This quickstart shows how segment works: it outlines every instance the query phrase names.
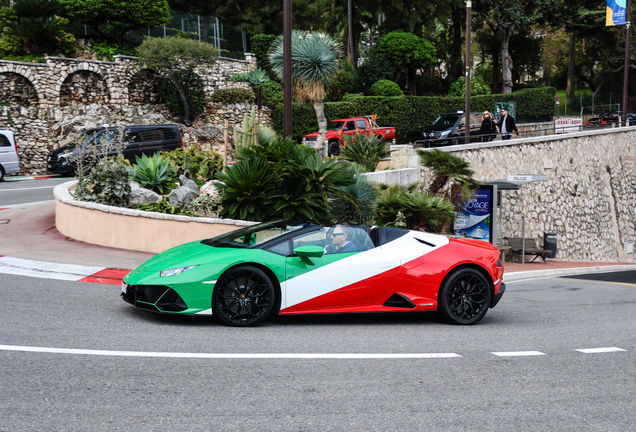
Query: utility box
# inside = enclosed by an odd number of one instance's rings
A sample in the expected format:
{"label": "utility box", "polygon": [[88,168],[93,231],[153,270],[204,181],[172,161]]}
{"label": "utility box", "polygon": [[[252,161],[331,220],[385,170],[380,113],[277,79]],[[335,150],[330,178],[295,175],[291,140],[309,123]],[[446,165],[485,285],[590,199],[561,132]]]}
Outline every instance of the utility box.
{"label": "utility box", "polygon": [[544,249],[551,251],[548,253],[546,255],[547,258],[555,258],[557,251],[557,233],[549,233],[545,232],[544,235]]}

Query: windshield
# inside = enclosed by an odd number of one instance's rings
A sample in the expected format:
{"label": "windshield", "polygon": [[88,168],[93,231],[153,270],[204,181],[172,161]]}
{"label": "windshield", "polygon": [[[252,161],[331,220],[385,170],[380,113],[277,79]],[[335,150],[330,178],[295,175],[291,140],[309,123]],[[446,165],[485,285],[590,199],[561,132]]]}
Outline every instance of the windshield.
{"label": "windshield", "polygon": [[274,222],[264,223],[243,228],[203,241],[202,243],[213,247],[236,248],[247,248],[252,246],[259,245],[289,232],[299,230],[311,226],[311,223],[303,223],[292,221],[278,221]]}
{"label": "windshield", "polygon": [[441,126],[439,125],[448,126],[453,126],[462,115],[462,114],[457,113],[459,114],[445,114],[441,116],[438,117],[432,124],[432,126]]}
{"label": "windshield", "polygon": [[332,121],[330,125],[329,130],[340,130],[344,124],[346,122],[342,121]]}
{"label": "windshield", "polygon": [[91,129],[93,130],[88,130],[81,133],[78,139],[79,144],[80,143],[82,143],[86,142],[86,141],[97,133],[99,129]]}

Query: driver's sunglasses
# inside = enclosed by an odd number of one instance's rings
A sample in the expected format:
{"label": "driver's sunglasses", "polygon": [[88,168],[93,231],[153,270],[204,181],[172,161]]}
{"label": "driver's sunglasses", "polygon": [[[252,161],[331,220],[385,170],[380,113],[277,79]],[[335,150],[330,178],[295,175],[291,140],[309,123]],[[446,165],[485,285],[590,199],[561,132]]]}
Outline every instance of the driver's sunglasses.
{"label": "driver's sunglasses", "polygon": [[330,236],[334,237],[337,236],[344,235],[344,233],[334,233]]}

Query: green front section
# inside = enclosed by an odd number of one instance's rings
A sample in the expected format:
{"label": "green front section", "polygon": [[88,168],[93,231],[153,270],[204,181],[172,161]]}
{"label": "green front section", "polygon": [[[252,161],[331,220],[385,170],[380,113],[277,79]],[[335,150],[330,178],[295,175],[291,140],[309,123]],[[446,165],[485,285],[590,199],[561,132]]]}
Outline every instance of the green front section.
{"label": "green front section", "polygon": [[[186,310],[174,313],[189,314],[210,310],[212,293],[215,284],[210,282],[217,281],[226,270],[237,265],[260,263],[273,272],[275,277],[281,282],[285,280],[285,257],[259,249],[248,249],[216,248],[202,244],[198,241],[176,247],[157,255],[136,268],[124,278],[124,282],[131,285],[160,285],[169,287],[175,290],[188,306]],[[198,266],[175,276],[161,277],[160,272],[164,270],[186,267],[193,265]]]}

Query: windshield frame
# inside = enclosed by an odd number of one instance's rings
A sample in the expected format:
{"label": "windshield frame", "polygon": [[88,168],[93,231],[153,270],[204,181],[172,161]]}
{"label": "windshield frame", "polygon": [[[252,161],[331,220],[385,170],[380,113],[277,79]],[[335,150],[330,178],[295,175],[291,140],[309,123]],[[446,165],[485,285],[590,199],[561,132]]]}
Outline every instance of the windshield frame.
{"label": "windshield frame", "polygon": [[[237,229],[221,235],[201,241],[201,243],[212,247],[238,249],[261,249],[289,238],[295,236],[304,231],[312,231],[320,228],[321,226],[313,222],[306,222],[287,220],[278,220],[274,221],[261,223]],[[276,236],[269,238],[261,243],[256,244],[240,243],[233,241],[238,237],[250,236],[255,233],[282,226],[293,226],[298,228],[289,230]]]}

